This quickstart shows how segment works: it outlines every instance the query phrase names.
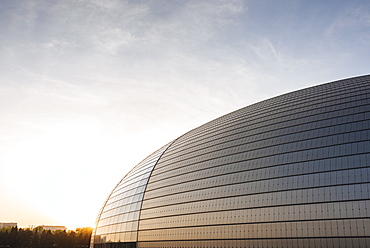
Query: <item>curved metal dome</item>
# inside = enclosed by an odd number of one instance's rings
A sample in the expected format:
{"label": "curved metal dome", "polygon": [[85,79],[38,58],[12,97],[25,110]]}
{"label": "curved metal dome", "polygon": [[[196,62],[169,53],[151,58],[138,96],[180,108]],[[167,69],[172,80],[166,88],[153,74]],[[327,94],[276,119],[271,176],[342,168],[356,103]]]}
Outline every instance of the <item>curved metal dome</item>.
{"label": "curved metal dome", "polygon": [[111,193],[98,216],[91,245],[95,248],[143,247],[209,247],[370,247],[370,76],[362,76],[320,85],[286,94],[248,106],[207,123],[187,133],[153,153],[130,171]]}

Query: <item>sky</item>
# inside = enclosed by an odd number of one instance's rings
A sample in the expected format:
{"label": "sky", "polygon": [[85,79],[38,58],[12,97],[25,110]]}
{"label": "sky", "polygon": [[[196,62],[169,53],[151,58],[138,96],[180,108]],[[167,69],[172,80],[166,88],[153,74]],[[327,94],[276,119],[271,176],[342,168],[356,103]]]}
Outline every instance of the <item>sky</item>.
{"label": "sky", "polygon": [[0,0],[0,222],[17,222],[19,227],[43,225],[63,225],[70,229],[94,226],[98,212],[109,193],[126,173],[147,156],[167,143],[188,131],[227,113],[268,98],[314,85],[350,77],[369,74],[370,54],[370,1],[265,0],[261,1],[219,0],[170,1],[78,0]]}

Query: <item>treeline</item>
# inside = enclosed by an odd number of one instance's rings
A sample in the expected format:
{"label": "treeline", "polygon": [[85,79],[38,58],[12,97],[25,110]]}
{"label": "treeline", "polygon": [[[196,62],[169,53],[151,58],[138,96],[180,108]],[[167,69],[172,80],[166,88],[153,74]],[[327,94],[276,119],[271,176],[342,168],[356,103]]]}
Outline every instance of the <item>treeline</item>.
{"label": "treeline", "polygon": [[45,230],[41,227],[37,227],[32,229],[28,228],[19,228],[15,227],[9,228],[4,227],[0,229],[0,248],[85,248],[89,247],[91,238],[92,228],[78,228],[74,231],[54,230],[56,231]]}

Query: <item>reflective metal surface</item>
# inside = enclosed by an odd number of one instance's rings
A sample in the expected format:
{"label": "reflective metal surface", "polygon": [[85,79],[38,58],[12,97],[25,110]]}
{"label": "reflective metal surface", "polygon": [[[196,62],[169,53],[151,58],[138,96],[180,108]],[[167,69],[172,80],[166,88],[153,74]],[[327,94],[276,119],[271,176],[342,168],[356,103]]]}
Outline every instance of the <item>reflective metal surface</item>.
{"label": "reflective metal surface", "polygon": [[149,157],[137,166],[121,181],[108,198],[97,220],[96,234],[92,243],[95,248],[106,247],[190,247],[370,247],[370,75],[328,83],[283,95],[244,108],[221,117],[187,133]]}

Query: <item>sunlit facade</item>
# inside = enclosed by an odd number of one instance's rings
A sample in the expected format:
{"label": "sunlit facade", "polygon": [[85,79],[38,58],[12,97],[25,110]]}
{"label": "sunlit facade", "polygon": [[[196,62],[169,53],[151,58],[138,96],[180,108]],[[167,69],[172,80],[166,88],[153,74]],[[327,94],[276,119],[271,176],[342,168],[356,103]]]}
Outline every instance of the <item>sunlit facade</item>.
{"label": "sunlit facade", "polygon": [[181,136],[152,154],[135,167],[120,181],[103,206],[98,216],[91,245],[94,248],[150,248],[165,248],[169,247],[184,248],[201,247],[208,248],[227,247],[231,248],[248,247],[370,247],[370,76],[362,76],[320,85],[286,94],[248,106],[207,123]]}

